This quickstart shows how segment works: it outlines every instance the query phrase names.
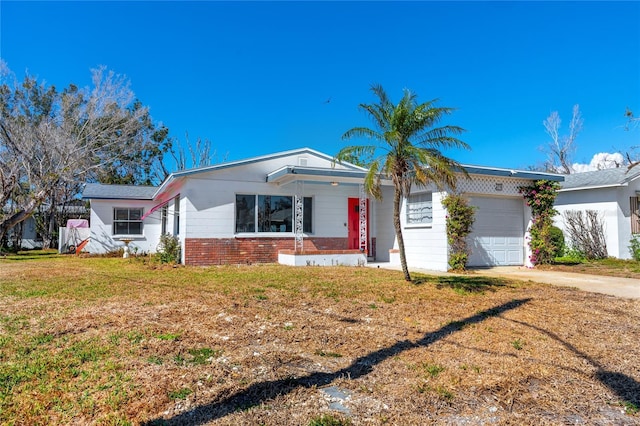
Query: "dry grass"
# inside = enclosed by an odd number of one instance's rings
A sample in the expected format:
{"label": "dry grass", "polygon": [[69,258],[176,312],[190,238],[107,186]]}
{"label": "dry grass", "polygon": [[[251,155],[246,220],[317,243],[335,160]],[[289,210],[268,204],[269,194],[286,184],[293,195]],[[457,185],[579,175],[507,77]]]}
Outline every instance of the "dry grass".
{"label": "dry grass", "polygon": [[538,268],[551,270],[600,275],[628,278],[640,279],[640,262],[632,260],[624,260],[611,258],[567,264],[539,265]]}
{"label": "dry grass", "polygon": [[[481,277],[417,277],[418,284],[404,283],[400,272],[361,268],[291,268],[271,265],[209,268],[160,267],[136,260],[53,257],[40,259],[0,259],[0,423],[5,424],[210,424],[238,425],[381,424],[640,424],[640,302],[567,289]],[[340,412],[322,389],[333,385],[351,396],[341,403],[346,412]]]}

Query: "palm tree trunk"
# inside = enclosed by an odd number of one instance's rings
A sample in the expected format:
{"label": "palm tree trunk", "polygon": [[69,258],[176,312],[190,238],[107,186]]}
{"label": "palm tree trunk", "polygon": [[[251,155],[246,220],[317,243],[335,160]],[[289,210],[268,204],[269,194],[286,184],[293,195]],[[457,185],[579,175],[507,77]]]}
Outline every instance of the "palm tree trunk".
{"label": "palm tree trunk", "polygon": [[405,280],[407,281],[411,281],[410,274],[408,270],[406,259],[404,243],[401,226],[400,215],[401,193],[400,189],[396,187],[394,192],[393,209],[393,219],[396,236],[398,243],[400,258],[401,265]]}

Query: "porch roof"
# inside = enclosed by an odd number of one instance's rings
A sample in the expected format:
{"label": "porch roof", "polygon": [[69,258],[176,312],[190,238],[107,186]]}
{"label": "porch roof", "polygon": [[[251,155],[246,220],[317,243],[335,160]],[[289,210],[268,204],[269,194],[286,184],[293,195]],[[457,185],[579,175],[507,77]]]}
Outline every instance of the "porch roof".
{"label": "porch roof", "polygon": [[[285,166],[267,174],[266,181],[272,183],[285,184],[297,181],[322,182],[334,182],[359,184],[363,182],[367,173],[367,170],[350,170],[308,167],[304,166]],[[507,169],[479,166],[465,165],[461,167],[471,175],[482,175],[498,177],[507,177],[534,180],[564,181],[564,175],[542,172]],[[390,179],[383,179],[383,185],[390,185],[392,184]]]}
{"label": "porch roof", "polygon": [[267,174],[266,178],[266,182],[271,183],[276,183],[281,185],[302,180],[317,183],[327,183],[336,182],[343,183],[360,184],[364,181],[367,171],[363,170],[353,170],[325,168],[320,168],[304,166],[294,166],[288,165]]}

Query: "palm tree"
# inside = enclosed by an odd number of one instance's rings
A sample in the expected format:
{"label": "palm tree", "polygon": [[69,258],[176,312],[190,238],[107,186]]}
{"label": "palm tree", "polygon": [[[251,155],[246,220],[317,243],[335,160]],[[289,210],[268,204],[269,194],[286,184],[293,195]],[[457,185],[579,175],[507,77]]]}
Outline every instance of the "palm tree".
{"label": "palm tree", "polygon": [[445,115],[451,114],[455,109],[436,106],[437,99],[420,104],[416,103],[416,95],[405,89],[403,97],[397,105],[392,104],[381,85],[372,85],[371,90],[378,98],[380,102],[373,104],[360,104],[359,107],[367,113],[375,124],[375,129],[364,127],[356,127],[349,130],[341,137],[344,141],[358,136],[376,140],[377,144],[367,145],[347,146],[339,151],[334,160],[339,162],[354,158],[371,158],[364,184],[367,192],[377,199],[382,199],[381,179],[390,179],[394,185],[393,220],[405,280],[412,281],[407,266],[400,219],[401,199],[410,195],[412,185],[423,186],[433,182],[440,189],[446,186],[455,190],[456,182],[456,171],[461,171],[466,174],[460,164],[442,154],[440,149],[451,147],[469,149],[469,145],[455,137],[465,131],[462,127],[446,125],[435,127]]}

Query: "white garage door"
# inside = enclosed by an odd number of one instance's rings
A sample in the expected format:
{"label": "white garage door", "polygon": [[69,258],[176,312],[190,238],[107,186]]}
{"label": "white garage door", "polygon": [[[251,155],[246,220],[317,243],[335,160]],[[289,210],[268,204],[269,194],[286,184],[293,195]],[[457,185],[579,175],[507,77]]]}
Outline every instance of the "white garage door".
{"label": "white garage door", "polygon": [[522,265],[524,257],[524,202],[522,198],[507,198],[471,197],[470,204],[476,206],[475,219],[472,232],[468,238],[468,242],[471,253],[468,264],[470,266]]}

